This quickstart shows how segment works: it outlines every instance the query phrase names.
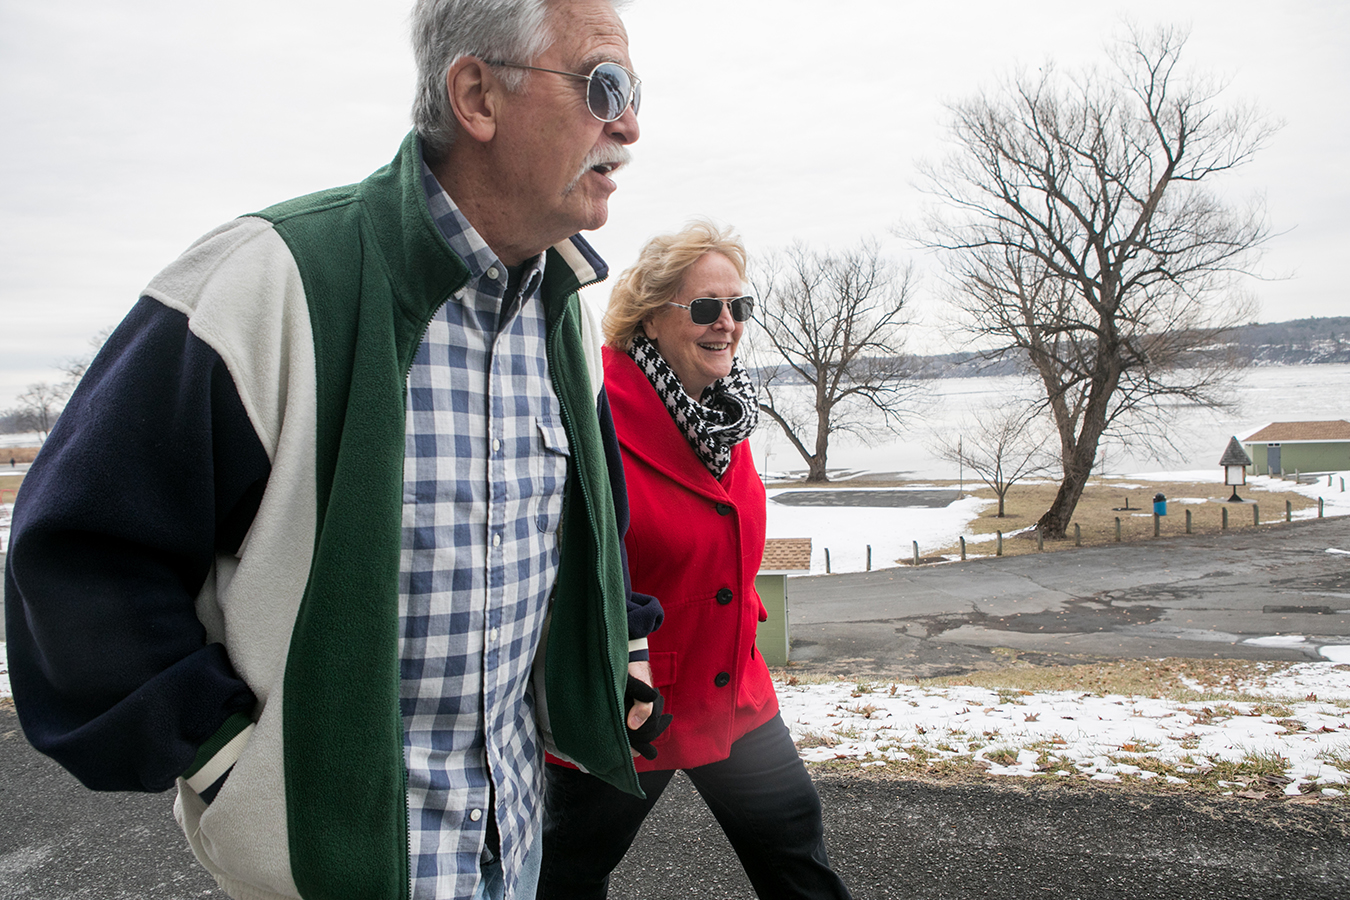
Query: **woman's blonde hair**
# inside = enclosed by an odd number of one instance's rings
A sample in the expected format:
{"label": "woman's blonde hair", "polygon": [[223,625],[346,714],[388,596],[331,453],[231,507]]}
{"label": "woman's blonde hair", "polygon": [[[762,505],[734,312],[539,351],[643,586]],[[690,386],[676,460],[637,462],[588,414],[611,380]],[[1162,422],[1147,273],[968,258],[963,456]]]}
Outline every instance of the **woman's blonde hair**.
{"label": "woman's blonde hair", "polygon": [[654,237],[643,247],[635,264],[620,274],[616,280],[602,324],[606,345],[627,351],[644,318],[676,297],[687,270],[706,254],[712,252],[720,253],[731,261],[743,282],[746,274],[746,252],[739,236],[730,228],[722,228],[706,220],[695,220],[676,233]]}

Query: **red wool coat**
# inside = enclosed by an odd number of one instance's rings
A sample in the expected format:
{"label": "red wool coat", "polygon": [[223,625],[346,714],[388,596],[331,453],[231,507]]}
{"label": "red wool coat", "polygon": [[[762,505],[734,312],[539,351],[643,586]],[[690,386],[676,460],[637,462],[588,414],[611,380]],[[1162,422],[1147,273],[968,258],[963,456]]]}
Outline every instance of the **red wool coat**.
{"label": "red wool coat", "polygon": [[627,354],[605,346],[603,353],[605,383],[621,447],[630,507],[630,527],[626,541],[633,590],[657,596],[665,612],[664,624],[648,638],[653,676],[674,719],[668,730],[653,743],[659,754],[656,760],[635,759],[637,770],[691,768],[727,758],[732,742],[772,718],[779,710],[769,670],[755,647],[757,623],[768,617],[753,584],[765,549],[766,495],[746,440],[733,449],[730,465],[719,482],[699,460],[642,371]]}

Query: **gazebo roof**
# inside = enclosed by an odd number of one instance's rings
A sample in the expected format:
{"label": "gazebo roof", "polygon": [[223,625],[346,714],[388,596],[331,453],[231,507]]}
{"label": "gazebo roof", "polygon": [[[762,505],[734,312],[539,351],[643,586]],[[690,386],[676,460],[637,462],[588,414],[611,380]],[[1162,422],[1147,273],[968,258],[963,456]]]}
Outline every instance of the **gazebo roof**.
{"label": "gazebo roof", "polygon": [[1250,466],[1253,462],[1244,451],[1241,444],[1235,435],[1230,441],[1219,463],[1220,466]]}

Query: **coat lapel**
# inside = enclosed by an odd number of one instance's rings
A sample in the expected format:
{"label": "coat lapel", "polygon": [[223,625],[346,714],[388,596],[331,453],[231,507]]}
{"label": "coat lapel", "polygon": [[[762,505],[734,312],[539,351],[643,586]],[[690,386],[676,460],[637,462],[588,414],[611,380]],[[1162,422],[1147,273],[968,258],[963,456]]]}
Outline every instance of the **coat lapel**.
{"label": "coat lapel", "polygon": [[634,361],[625,353],[606,346],[604,350],[605,380],[620,442],[624,449],[684,487],[716,501],[728,500],[727,491],[699,459],[647,378]]}

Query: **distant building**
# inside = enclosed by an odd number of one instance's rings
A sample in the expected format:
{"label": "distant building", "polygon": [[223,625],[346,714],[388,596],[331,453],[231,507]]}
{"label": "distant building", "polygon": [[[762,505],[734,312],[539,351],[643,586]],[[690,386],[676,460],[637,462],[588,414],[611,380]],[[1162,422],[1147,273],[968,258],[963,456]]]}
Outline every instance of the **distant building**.
{"label": "distant building", "polygon": [[767,620],[758,625],[756,644],[766,663],[771,666],[785,666],[789,661],[790,635],[786,578],[790,575],[809,575],[812,547],[810,538],[768,538],[766,542],[761,567],[755,581],[755,586],[767,614]]}
{"label": "distant building", "polygon": [[1252,474],[1272,474],[1344,471],[1350,468],[1350,422],[1343,420],[1322,420],[1322,421],[1276,422],[1264,426],[1241,440],[1252,460]]}

